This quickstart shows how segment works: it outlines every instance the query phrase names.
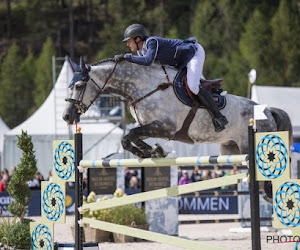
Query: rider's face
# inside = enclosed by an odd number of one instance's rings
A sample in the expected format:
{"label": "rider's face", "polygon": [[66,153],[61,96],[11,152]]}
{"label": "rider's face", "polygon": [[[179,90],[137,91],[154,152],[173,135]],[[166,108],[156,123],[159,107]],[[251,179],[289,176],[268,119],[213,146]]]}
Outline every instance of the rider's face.
{"label": "rider's face", "polygon": [[133,38],[129,38],[131,39],[127,40],[127,45],[131,50],[133,52],[137,51],[137,46]]}

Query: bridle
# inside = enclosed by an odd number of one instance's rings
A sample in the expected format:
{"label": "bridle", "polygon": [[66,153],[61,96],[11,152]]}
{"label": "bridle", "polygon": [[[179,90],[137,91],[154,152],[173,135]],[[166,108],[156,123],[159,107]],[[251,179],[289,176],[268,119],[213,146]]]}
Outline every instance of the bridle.
{"label": "bridle", "polygon": [[[83,83],[82,89],[79,95],[79,96],[78,100],[70,98],[64,99],[68,102],[73,103],[76,108],[77,108],[77,112],[80,114],[85,113],[89,108],[95,101],[103,91],[106,85],[112,76],[115,70],[118,63],[119,62],[116,62],[113,69],[105,80],[104,84],[103,85],[101,89],[93,79],[89,77],[88,72],[89,70],[90,72],[90,66],[89,64],[88,68],[82,69],[82,66],[81,68],[82,72],[76,72],[74,73],[78,75],[75,83],[75,80],[71,82],[70,86],[74,86],[76,82],[78,82],[80,79]],[[167,81],[162,83],[157,86],[157,88],[151,91],[150,92],[134,101],[128,103],[133,109],[137,118],[138,121],[141,125],[141,122],[138,117],[136,110],[136,104],[153,94],[158,91],[162,91],[169,87],[170,86],[175,86],[174,84],[170,82],[168,75],[164,66],[161,67],[164,71]],[[87,85],[88,80],[90,80],[96,85],[98,89],[98,93],[88,106],[83,103],[83,99],[86,88],[86,83]]]}
{"label": "bridle", "polygon": [[[81,78],[79,78],[83,83],[82,89],[79,94],[78,100],[71,98],[66,98],[65,101],[72,103],[73,103],[76,108],[78,113],[85,113],[89,108],[95,101],[104,90],[105,87],[109,80],[113,74],[115,70],[118,63],[119,62],[116,62],[113,69],[105,80],[105,81],[102,87],[100,88],[96,82],[91,78],[89,77],[88,72],[89,71],[77,72],[74,73],[81,76]],[[88,106],[83,103],[83,99],[86,88],[86,87],[88,80],[91,80],[92,82],[98,89],[97,95],[95,97]],[[90,71],[90,67],[89,65],[89,69]],[[75,84],[74,82],[73,87]]]}

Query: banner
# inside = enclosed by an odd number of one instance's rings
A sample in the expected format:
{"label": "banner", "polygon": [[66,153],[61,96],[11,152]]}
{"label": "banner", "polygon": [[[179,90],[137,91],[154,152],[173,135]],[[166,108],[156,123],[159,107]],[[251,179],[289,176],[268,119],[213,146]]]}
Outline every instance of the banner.
{"label": "banner", "polygon": [[217,197],[181,197],[178,201],[179,210],[179,214],[238,214],[238,201],[237,196],[224,196],[220,197],[216,196]]}

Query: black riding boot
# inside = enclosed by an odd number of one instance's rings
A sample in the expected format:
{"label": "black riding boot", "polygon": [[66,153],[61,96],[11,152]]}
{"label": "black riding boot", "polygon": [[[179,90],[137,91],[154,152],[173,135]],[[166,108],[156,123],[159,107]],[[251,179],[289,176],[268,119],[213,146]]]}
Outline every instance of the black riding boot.
{"label": "black riding boot", "polygon": [[222,115],[215,103],[212,97],[208,91],[204,88],[201,85],[199,90],[198,97],[202,104],[207,108],[209,112],[212,117],[212,119],[215,129],[216,132],[219,132],[226,128],[225,127],[225,126],[228,122],[225,116]]}

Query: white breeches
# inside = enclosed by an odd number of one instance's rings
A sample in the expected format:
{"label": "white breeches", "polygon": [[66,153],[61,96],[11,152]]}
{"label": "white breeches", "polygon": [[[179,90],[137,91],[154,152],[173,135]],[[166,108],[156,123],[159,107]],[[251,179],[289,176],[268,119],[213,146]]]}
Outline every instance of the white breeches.
{"label": "white breeches", "polygon": [[196,53],[192,59],[188,62],[187,67],[187,83],[192,93],[193,93],[196,95],[198,94],[199,90],[200,80],[203,70],[204,63],[205,59],[205,52],[203,48],[199,43],[198,45],[198,49]]}

